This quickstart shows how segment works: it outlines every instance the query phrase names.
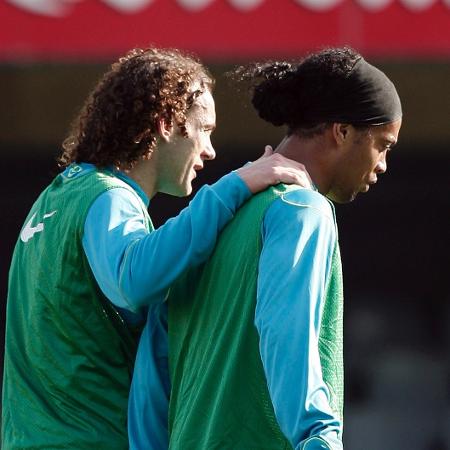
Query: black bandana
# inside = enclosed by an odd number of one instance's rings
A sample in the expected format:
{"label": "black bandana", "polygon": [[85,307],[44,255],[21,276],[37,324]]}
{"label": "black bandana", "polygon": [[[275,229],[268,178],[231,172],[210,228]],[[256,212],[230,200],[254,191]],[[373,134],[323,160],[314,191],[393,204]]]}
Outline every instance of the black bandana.
{"label": "black bandana", "polygon": [[361,58],[356,63],[349,76],[341,81],[338,88],[333,90],[330,95],[322,96],[323,101],[311,105],[305,116],[312,122],[335,122],[366,125],[380,125],[393,122],[402,117],[402,110],[400,100],[394,85],[384,73]]}

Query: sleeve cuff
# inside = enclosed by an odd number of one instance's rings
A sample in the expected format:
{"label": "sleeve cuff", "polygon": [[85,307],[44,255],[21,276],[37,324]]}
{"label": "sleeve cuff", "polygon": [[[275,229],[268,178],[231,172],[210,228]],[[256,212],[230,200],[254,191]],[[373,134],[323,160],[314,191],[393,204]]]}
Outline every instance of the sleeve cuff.
{"label": "sleeve cuff", "polygon": [[225,205],[234,213],[244,202],[250,198],[252,194],[247,185],[237,173],[234,171],[219,179],[219,180],[210,187]]}
{"label": "sleeve cuff", "polygon": [[336,450],[329,446],[329,445],[326,441],[319,437],[311,437],[301,443],[297,450]]}

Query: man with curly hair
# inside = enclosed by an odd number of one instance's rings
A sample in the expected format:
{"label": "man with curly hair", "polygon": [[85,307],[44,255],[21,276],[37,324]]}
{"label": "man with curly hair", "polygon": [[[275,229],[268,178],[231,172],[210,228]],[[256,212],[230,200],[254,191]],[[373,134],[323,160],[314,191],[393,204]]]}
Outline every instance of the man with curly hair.
{"label": "man with curly hair", "polygon": [[[325,49],[294,64],[282,62],[258,64],[238,71],[238,78],[251,81],[253,89],[252,102],[260,117],[276,126],[286,125],[288,132],[275,151],[306,164],[314,184],[309,190],[281,184],[256,195],[245,204],[220,236],[212,255],[202,269],[191,270],[172,287],[168,300],[168,330],[168,362],[171,383],[167,447],[172,450],[249,449],[342,450],[343,412],[343,293],[337,229],[333,203],[351,202],[358,193],[366,192],[386,170],[386,156],[398,138],[402,114],[401,104],[394,85],[384,74],[351,49]],[[142,356],[153,343],[156,336],[144,333],[139,348],[133,384],[140,387],[131,393],[130,403],[141,394],[147,401],[141,400],[142,409],[129,416],[131,429],[139,431],[151,426],[149,419],[155,415],[166,416],[154,399],[153,386],[147,375],[152,369]],[[133,449],[157,449],[142,431]]]}
{"label": "man with curly hair", "polygon": [[148,309],[163,302],[172,283],[187,269],[203,262],[212,251],[218,234],[239,207],[254,193],[280,181],[307,184],[302,165],[279,156],[266,154],[263,158],[224,177],[215,184],[201,189],[186,209],[158,230],[154,230],[147,209],[151,198],[158,192],[179,196],[190,195],[195,174],[216,155],[209,139],[216,125],[211,76],[197,60],[178,51],[150,48],[133,50],[113,64],[90,95],[65,142],[59,162],[63,170],[41,194],[30,210],[16,245],[10,270],[8,295],[2,417],[2,448],[10,450],[21,449],[127,449],[127,403],[138,338]]}

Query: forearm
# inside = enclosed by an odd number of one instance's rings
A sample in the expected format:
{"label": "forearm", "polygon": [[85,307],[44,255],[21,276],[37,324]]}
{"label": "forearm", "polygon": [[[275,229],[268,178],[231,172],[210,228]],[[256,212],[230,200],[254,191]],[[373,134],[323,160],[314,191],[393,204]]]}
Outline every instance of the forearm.
{"label": "forearm", "polygon": [[170,285],[186,270],[190,267],[197,266],[206,260],[214,248],[218,235],[225,225],[231,220],[239,206],[249,197],[250,193],[237,175],[233,173],[226,176],[213,185],[203,187],[185,209],[176,217],[168,220],[163,226],[138,241],[131,244],[121,263],[119,278],[120,291],[131,307],[151,304],[164,298]]}

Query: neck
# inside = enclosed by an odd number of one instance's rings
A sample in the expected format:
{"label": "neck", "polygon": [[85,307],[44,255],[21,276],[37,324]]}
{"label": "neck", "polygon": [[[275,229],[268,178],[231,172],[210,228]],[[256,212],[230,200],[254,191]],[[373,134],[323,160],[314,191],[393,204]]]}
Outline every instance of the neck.
{"label": "neck", "polygon": [[326,135],[322,135],[311,138],[302,138],[294,134],[284,138],[277,147],[275,151],[288,158],[304,164],[316,188],[322,195],[326,195],[330,189],[332,179],[330,170],[331,164],[329,145],[328,139]]}
{"label": "neck", "polygon": [[157,191],[157,173],[154,160],[150,159],[151,160],[141,160],[130,170],[125,173],[138,184],[148,197],[150,199],[156,195]]}

